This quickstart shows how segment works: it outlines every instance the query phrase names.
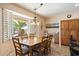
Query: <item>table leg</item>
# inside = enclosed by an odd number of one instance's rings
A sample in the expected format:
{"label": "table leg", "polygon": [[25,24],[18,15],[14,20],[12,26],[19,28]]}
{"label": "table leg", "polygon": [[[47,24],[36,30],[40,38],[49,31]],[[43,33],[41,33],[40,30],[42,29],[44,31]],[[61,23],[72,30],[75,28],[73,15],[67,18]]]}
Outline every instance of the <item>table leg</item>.
{"label": "table leg", "polygon": [[32,46],[30,46],[29,49],[29,56],[32,56],[33,55],[32,50]]}

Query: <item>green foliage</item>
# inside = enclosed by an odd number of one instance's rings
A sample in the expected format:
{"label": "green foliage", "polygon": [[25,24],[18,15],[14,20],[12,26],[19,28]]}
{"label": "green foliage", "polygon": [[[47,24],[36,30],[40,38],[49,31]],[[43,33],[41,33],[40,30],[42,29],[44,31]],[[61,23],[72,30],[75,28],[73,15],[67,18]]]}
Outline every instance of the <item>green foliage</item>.
{"label": "green foliage", "polygon": [[19,35],[20,35],[24,34],[24,29],[20,29],[22,28],[25,23],[26,25],[26,21],[22,20],[14,20],[14,26],[13,24],[15,31],[18,30],[19,31]]}
{"label": "green foliage", "polygon": [[14,28],[17,29],[21,29],[22,27],[26,22],[23,20],[15,20],[14,23]]}

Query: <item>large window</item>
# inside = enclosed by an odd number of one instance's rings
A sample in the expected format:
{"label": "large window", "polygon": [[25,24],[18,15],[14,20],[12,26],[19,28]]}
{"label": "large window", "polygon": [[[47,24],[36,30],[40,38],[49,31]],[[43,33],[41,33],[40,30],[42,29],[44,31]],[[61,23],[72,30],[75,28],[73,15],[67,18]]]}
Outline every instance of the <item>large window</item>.
{"label": "large window", "polygon": [[18,18],[14,18],[13,21],[13,34],[26,35],[27,35],[27,26],[28,28],[27,24],[28,26],[28,21],[26,19],[22,18],[18,17],[20,18],[16,17]]}
{"label": "large window", "polygon": [[3,10],[2,13],[3,14],[2,19],[3,20],[2,23],[2,33],[3,31],[2,36],[2,41],[4,42],[12,38],[13,35],[18,35],[16,34],[21,35],[27,35],[28,33],[29,25],[28,27],[29,22],[28,24],[28,18],[29,18],[31,17],[24,16],[20,14],[10,10],[6,9],[1,9]]}
{"label": "large window", "polygon": [[2,21],[3,19],[2,23],[3,21],[2,26],[3,24],[2,28],[3,27],[2,33],[3,31],[2,36],[2,40],[3,42],[8,40],[12,38],[13,35],[28,35],[29,37],[29,34],[33,34],[38,36],[39,35],[40,23],[40,22],[33,21],[33,18],[26,16],[23,15],[15,12],[7,9],[3,9],[3,14]]}

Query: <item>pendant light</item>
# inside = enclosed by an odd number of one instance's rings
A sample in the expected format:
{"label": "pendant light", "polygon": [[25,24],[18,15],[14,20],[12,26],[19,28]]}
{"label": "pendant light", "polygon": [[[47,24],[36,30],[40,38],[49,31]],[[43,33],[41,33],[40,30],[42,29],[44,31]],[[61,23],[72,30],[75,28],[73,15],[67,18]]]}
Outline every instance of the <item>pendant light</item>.
{"label": "pendant light", "polygon": [[37,15],[36,11],[42,6],[43,6],[42,2],[39,7],[38,5],[38,8],[34,8],[35,14],[33,21],[31,24],[34,25],[39,25],[39,21],[37,19]]}

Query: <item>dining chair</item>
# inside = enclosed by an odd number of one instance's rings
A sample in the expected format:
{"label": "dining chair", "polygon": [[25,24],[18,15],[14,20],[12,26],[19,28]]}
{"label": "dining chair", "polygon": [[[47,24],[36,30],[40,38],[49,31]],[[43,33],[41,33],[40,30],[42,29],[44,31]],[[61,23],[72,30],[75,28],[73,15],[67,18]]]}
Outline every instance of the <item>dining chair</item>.
{"label": "dining chair", "polygon": [[32,37],[36,36],[33,34],[28,35],[31,37]]}
{"label": "dining chair", "polygon": [[28,47],[22,44],[20,44],[19,38],[15,37],[12,37],[12,39],[15,49],[16,56],[19,56],[17,55],[21,56],[28,55],[29,54],[29,50]]}
{"label": "dining chair", "polygon": [[69,43],[70,51],[70,55],[73,56],[79,56],[79,44],[77,44],[76,39],[75,40],[71,34]]}
{"label": "dining chair", "polygon": [[45,46],[45,53],[47,56],[50,52],[51,54],[51,47],[52,37],[54,36],[50,35],[46,36],[48,37],[43,37],[43,42],[44,40],[48,41],[44,44]]}
{"label": "dining chair", "polygon": [[70,46],[70,55],[73,56],[79,56],[79,45],[77,45],[76,42],[74,46]]}
{"label": "dining chair", "polygon": [[52,37],[50,34],[48,37],[48,46],[47,44],[48,48],[48,53],[52,52],[51,51],[51,49]]}
{"label": "dining chair", "polygon": [[44,46],[44,55],[48,55],[48,43],[49,43],[46,37],[46,41],[45,39],[42,43],[43,48]]}
{"label": "dining chair", "polygon": [[29,37],[26,35],[22,35],[21,37],[22,41],[23,39],[27,39]]}
{"label": "dining chair", "polygon": [[39,56],[47,55],[47,45],[48,41],[46,40],[44,39],[46,38],[43,38],[42,43],[36,45],[33,49],[34,52],[38,53]]}

